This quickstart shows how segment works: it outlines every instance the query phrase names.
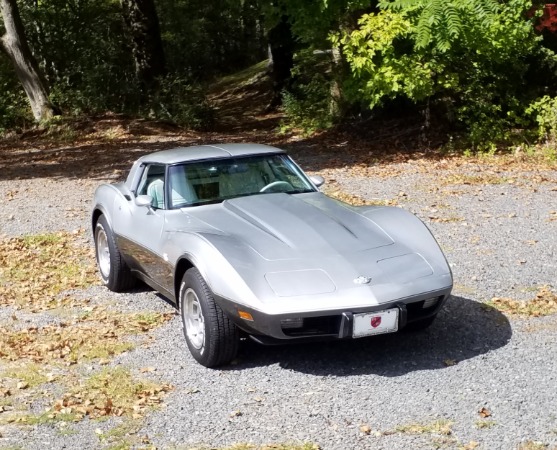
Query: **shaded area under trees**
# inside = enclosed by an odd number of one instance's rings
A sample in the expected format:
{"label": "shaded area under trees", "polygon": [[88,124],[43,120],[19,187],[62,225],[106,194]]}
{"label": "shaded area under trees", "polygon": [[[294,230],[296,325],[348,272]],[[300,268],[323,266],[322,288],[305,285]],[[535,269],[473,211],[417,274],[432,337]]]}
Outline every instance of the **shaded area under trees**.
{"label": "shaded area under trees", "polygon": [[337,0],[302,2],[295,0],[76,0],[1,0],[3,18],[1,47],[9,58],[0,62],[0,86],[8,92],[0,100],[0,130],[27,123],[21,107],[22,90],[14,82],[16,74],[32,104],[33,117],[37,120],[54,115],[53,102],[68,116],[112,112],[155,117],[191,127],[208,127],[216,117],[205,95],[206,89],[216,78],[242,70],[269,57],[271,108],[282,104],[284,129],[300,128],[309,133],[342,122],[364,122],[374,118],[407,114],[423,115],[423,127],[436,126],[463,137],[467,143],[477,148],[557,138],[557,70],[554,39],[538,17],[543,9],[541,2],[529,0],[490,1],[472,0]]}

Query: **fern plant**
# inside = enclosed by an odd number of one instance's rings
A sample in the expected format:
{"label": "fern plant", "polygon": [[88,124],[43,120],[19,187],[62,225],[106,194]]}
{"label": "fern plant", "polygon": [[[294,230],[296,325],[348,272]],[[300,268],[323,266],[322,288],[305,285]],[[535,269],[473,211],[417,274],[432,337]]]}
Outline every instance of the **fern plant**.
{"label": "fern plant", "polygon": [[437,51],[446,52],[451,48],[451,44],[462,36],[469,26],[471,17],[480,25],[487,28],[496,20],[500,11],[500,6],[498,0],[380,0],[379,5],[382,9],[400,13],[406,16],[414,18],[416,39],[415,44],[418,49],[433,45]]}
{"label": "fern plant", "polygon": [[499,3],[493,0],[380,0],[383,9],[361,16],[356,29],[331,35],[332,43],[340,48],[350,68],[351,76],[346,82],[344,92],[350,100],[366,103],[371,110],[396,98],[406,98],[418,104],[447,105],[438,110],[450,110],[451,117],[467,130],[469,139],[473,146],[478,148],[489,142],[501,142],[512,138],[511,130],[525,126],[528,120],[525,109],[543,86],[531,82],[533,73],[545,64],[557,59],[549,49],[544,49],[526,12],[532,7],[532,0],[509,0]]}

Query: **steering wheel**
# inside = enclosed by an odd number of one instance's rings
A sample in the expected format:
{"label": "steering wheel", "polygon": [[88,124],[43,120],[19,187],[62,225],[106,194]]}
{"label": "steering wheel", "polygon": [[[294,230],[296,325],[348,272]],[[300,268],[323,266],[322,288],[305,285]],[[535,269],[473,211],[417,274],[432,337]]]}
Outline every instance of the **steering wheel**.
{"label": "steering wheel", "polygon": [[259,192],[265,192],[270,189],[277,186],[281,185],[285,185],[290,189],[292,189],[293,188],[291,184],[285,181],[282,181],[278,180],[280,181],[275,181],[268,184],[262,188],[261,188]]}

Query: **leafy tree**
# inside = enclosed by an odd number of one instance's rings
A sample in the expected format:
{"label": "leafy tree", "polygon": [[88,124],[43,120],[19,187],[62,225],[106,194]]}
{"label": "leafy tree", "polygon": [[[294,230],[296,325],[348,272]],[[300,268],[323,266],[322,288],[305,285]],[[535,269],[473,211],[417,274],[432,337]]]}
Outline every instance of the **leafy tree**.
{"label": "leafy tree", "polygon": [[121,6],[118,1],[106,0],[45,0],[38,2],[31,0],[20,0],[22,18],[26,25],[29,42],[43,69],[52,91],[51,96],[66,114],[96,113],[108,110],[118,112],[126,111],[131,112],[137,111],[139,97],[132,51],[125,33]]}
{"label": "leafy tree", "polygon": [[402,13],[406,16],[412,17],[414,26],[415,44],[417,48],[424,48],[431,45],[437,50],[443,52],[449,50],[453,42],[461,37],[465,32],[469,31],[477,24],[488,27],[496,20],[501,11],[501,4],[496,0],[380,0],[379,5],[382,9]]}
{"label": "leafy tree", "polygon": [[121,0],[123,15],[127,28],[127,33],[130,37],[132,53],[135,64],[135,69],[140,91],[140,101],[143,106],[151,102],[157,88],[157,80],[166,74],[166,67],[158,17],[154,2],[154,0]]}
{"label": "leafy tree", "polygon": [[28,98],[35,120],[39,121],[47,119],[55,115],[56,110],[49,99],[47,85],[28,44],[23,24],[17,4],[15,0],[0,0],[0,11],[3,18],[4,26],[4,32],[0,39],[0,49],[8,56],[12,63],[19,79]]}
{"label": "leafy tree", "polygon": [[333,35],[333,42],[341,48],[349,63],[352,75],[346,83],[347,94],[353,102],[364,100],[371,109],[396,98],[406,98],[418,103],[427,100],[435,104],[443,103],[467,129],[474,144],[479,144],[483,139],[498,140],[507,138],[509,128],[526,125],[525,108],[543,86],[529,82],[533,71],[554,55],[543,50],[531,22],[524,14],[531,5],[529,0],[510,0],[503,4],[494,5],[474,0],[437,2],[439,1],[398,0],[394,2],[383,1],[381,5],[388,8],[379,12],[362,15],[357,30]]}

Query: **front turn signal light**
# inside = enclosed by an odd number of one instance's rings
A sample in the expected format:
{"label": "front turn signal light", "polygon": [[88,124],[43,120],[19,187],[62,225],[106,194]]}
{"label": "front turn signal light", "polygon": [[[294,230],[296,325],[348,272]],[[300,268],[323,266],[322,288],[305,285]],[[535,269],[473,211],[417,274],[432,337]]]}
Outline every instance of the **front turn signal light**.
{"label": "front turn signal light", "polygon": [[245,320],[252,321],[254,321],[253,316],[248,312],[240,310],[238,310],[239,317]]}

